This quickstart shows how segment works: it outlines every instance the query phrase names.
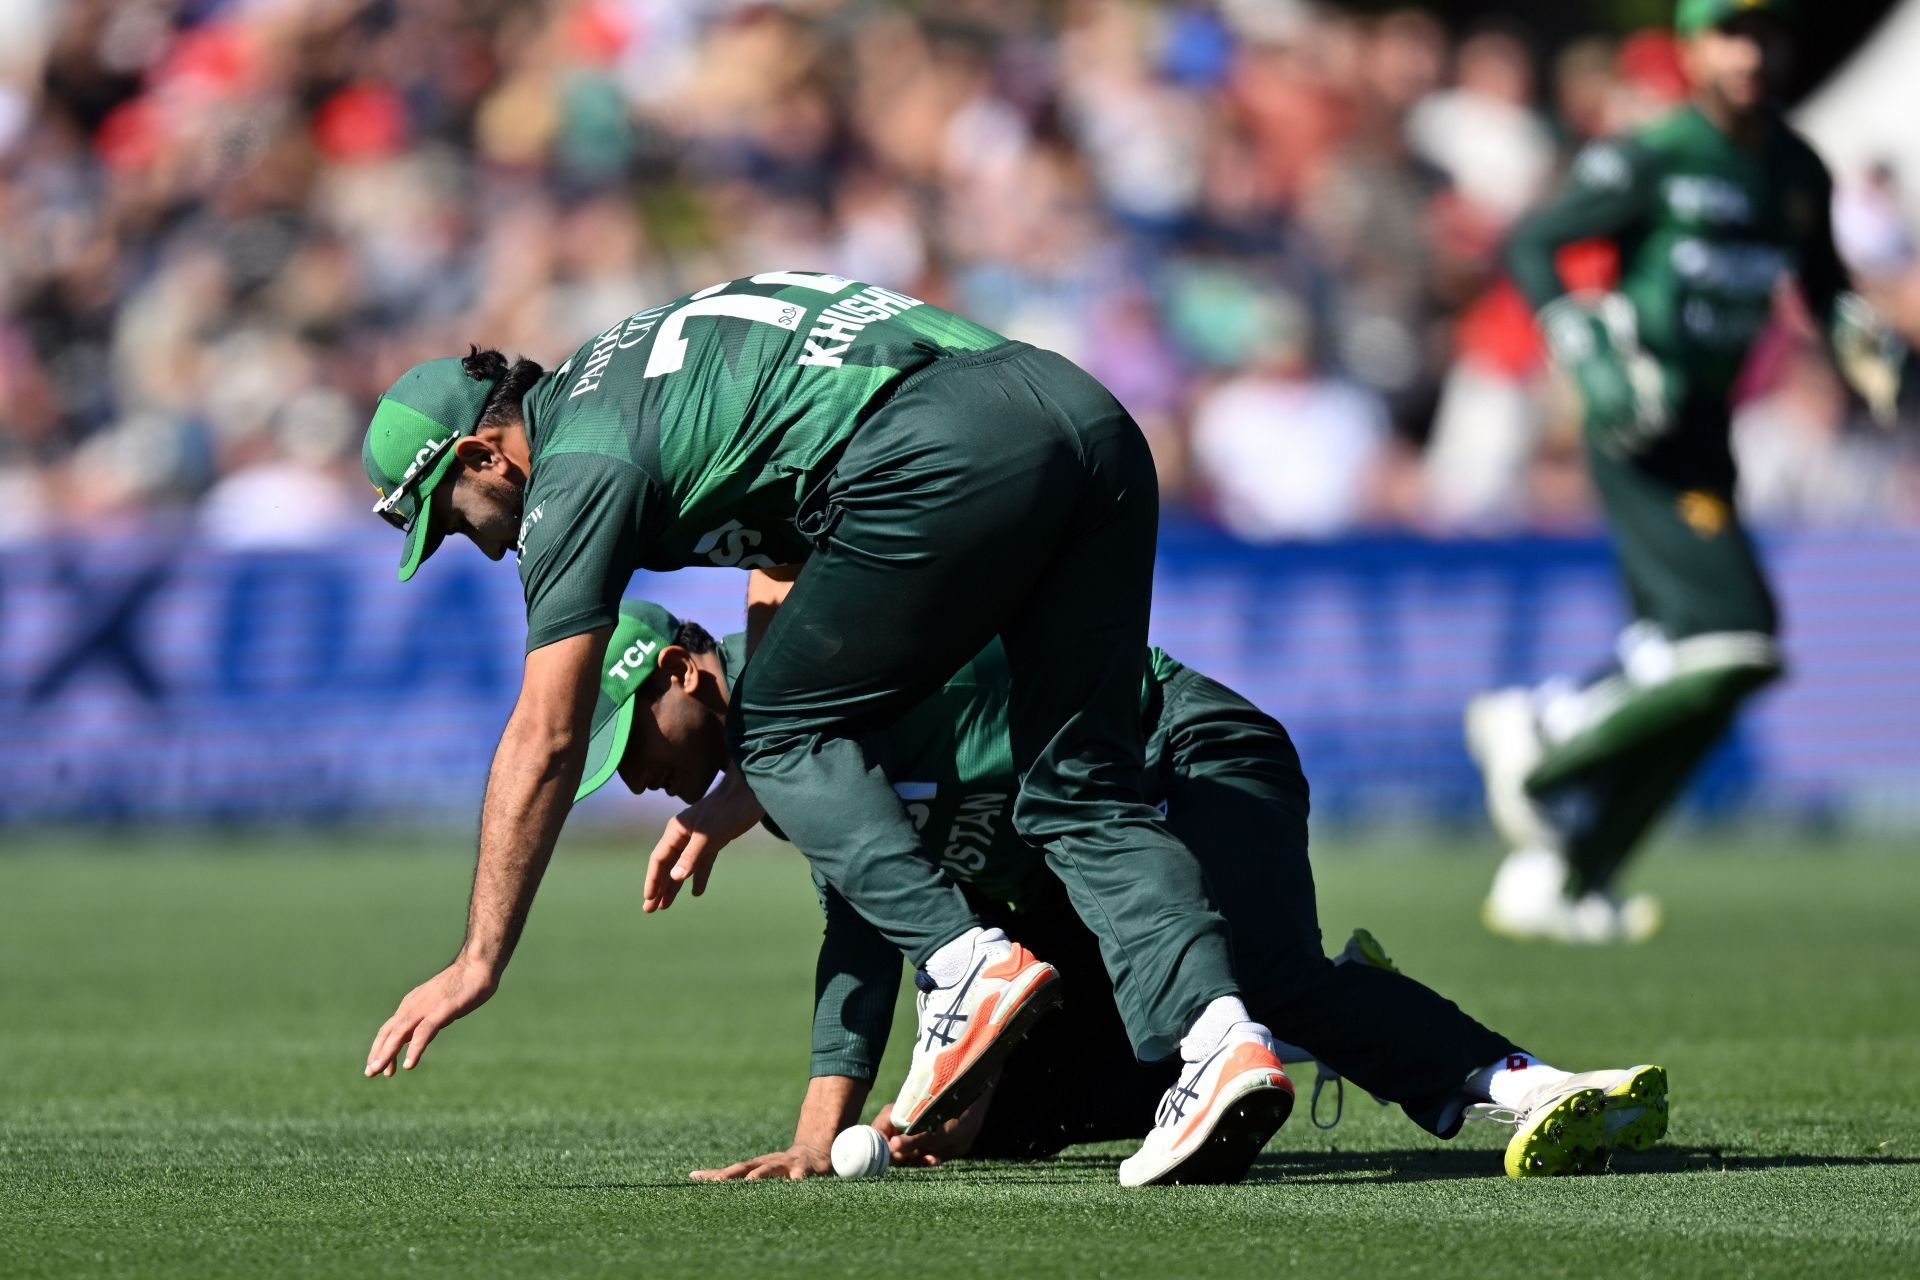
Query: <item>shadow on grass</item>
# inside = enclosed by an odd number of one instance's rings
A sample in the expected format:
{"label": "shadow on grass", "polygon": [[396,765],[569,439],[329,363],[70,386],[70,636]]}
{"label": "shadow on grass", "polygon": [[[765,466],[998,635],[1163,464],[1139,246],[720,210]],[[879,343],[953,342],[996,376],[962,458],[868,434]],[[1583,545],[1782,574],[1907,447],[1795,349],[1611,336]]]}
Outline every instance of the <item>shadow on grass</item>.
{"label": "shadow on grass", "polygon": [[[1504,1178],[1498,1150],[1454,1147],[1266,1154],[1256,1163],[1247,1181],[1251,1184],[1369,1185],[1451,1180]],[[1740,1154],[1709,1147],[1665,1146],[1650,1152],[1617,1155],[1611,1171],[1616,1174],[1742,1173],[1787,1169],[1920,1165],[1920,1157],[1883,1155],[1783,1154]],[[1086,1185],[1111,1179],[1119,1160],[1115,1156],[1069,1153],[1047,1160],[1028,1162],[962,1162],[937,1170],[902,1170],[909,1179],[956,1179],[974,1186]],[[711,1194],[714,1184],[682,1180],[534,1184],[530,1189],[585,1192],[678,1190]]]}
{"label": "shadow on grass", "polygon": [[[1500,1151],[1483,1148],[1448,1147],[1346,1152],[1339,1151],[1267,1154],[1257,1162],[1248,1181],[1293,1181],[1329,1184],[1397,1183],[1478,1178],[1504,1178]],[[1772,1154],[1728,1153],[1719,1148],[1670,1145],[1639,1153],[1617,1153],[1609,1171],[1615,1174],[1668,1174],[1710,1172],[1748,1172],[1804,1168],[1920,1165],[1920,1158],[1869,1154],[1847,1155],[1800,1153]]]}

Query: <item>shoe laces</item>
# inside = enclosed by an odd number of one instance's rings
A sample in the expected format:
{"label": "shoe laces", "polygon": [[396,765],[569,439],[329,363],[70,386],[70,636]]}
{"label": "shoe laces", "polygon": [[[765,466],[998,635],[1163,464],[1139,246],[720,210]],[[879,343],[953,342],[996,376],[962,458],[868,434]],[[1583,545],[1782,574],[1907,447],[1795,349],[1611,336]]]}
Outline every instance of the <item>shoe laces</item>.
{"label": "shoe laces", "polygon": [[[1310,1120],[1317,1129],[1331,1130],[1339,1124],[1344,1110],[1344,1079],[1325,1064],[1319,1064],[1310,1100]],[[1332,1118],[1323,1123],[1320,1117],[1322,1093],[1331,1084],[1334,1088],[1334,1105]]]}
{"label": "shoe laces", "polygon": [[1218,1055],[1216,1054],[1198,1062],[1186,1064],[1174,1085],[1164,1092],[1155,1113],[1155,1127],[1168,1127],[1179,1123],[1187,1116],[1189,1108],[1198,1101],[1200,1096],[1196,1086],[1200,1078]]}
{"label": "shoe laces", "polygon": [[1467,1106],[1464,1112],[1464,1119],[1484,1121],[1509,1126],[1518,1126],[1522,1121],[1523,1113],[1515,1108],[1489,1103],[1474,1103]]}

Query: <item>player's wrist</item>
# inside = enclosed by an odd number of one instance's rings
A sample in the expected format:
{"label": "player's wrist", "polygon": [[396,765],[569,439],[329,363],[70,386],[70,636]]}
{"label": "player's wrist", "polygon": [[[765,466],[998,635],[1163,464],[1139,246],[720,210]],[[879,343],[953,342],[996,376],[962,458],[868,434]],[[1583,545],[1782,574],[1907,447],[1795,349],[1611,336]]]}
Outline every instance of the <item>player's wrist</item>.
{"label": "player's wrist", "polygon": [[470,942],[464,945],[449,967],[458,973],[464,985],[481,988],[490,993],[498,987],[505,965],[504,957],[499,949]]}

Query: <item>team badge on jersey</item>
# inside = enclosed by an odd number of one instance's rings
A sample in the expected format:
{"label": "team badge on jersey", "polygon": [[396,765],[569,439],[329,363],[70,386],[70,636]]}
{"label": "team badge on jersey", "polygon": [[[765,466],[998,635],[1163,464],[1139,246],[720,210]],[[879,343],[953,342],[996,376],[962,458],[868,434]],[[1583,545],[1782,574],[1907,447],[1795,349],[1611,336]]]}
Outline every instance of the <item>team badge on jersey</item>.
{"label": "team badge on jersey", "polygon": [[1678,513],[1685,523],[1704,539],[1719,535],[1727,526],[1732,515],[1726,499],[1708,492],[1696,490],[1683,493],[1676,504]]}

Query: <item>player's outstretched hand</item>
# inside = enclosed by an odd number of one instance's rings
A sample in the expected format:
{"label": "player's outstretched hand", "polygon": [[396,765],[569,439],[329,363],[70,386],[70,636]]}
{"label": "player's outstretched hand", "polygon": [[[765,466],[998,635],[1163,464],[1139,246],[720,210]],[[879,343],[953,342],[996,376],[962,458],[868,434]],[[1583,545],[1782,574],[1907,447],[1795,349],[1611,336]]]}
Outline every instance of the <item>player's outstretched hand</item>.
{"label": "player's outstretched hand", "polygon": [[949,1160],[962,1158],[968,1154],[983,1125],[991,1090],[958,1117],[913,1136],[904,1135],[891,1121],[891,1103],[882,1107],[872,1123],[888,1140],[891,1162],[898,1167],[936,1167]]}
{"label": "player's outstretched hand", "polygon": [[375,1036],[363,1073],[365,1077],[394,1075],[396,1064],[409,1070],[417,1065],[434,1036],[446,1025],[481,1006],[497,988],[497,977],[483,964],[458,960],[408,993]]}
{"label": "player's outstretched hand", "polygon": [[728,771],[718,787],[670,821],[650,855],[643,890],[643,911],[651,912],[669,907],[685,881],[691,879],[693,896],[703,895],[715,858],[724,847],[751,829],[765,813],[738,771]]}
{"label": "player's outstretched hand", "polygon": [[695,1181],[765,1180],[780,1179],[796,1181],[815,1176],[824,1176],[833,1172],[829,1152],[798,1145],[784,1151],[770,1153],[732,1164],[723,1168],[693,1171],[689,1176]]}

